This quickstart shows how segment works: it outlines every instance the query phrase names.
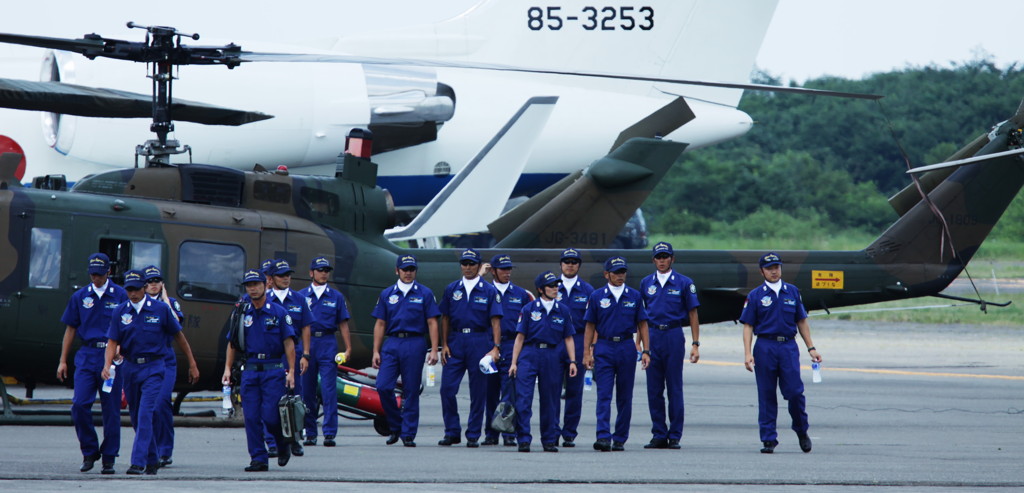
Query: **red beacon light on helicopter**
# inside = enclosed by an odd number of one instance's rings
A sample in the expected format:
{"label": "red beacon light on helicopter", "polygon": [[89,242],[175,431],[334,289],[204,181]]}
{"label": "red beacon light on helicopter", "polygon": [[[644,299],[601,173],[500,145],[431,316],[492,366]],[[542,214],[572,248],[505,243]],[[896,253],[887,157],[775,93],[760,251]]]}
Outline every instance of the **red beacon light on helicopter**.
{"label": "red beacon light on helicopter", "polygon": [[346,138],[345,153],[358,157],[368,159],[372,158],[372,148],[373,136],[372,132],[366,129],[355,128],[351,130]]}

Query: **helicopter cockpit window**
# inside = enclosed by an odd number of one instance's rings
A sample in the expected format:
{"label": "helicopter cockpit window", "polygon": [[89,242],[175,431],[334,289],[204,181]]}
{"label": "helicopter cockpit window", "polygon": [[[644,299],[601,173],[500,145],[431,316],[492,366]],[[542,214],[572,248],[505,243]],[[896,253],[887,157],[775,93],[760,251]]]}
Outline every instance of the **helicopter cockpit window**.
{"label": "helicopter cockpit window", "polygon": [[182,243],[179,252],[179,277],[177,283],[178,296],[184,300],[199,300],[230,303],[236,301],[241,293],[240,284],[245,265],[245,251],[236,245],[191,241]]}
{"label": "helicopter cockpit window", "polygon": [[340,200],[337,194],[314,188],[303,187],[300,192],[301,197],[303,201],[311,211],[323,215],[337,215],[340,208]]}
{"label": "helicopter cockpit window", "polygon": [[29,275],[29,286],[34,288],[59,289],[59,277],[62,260],[62,231],[58,229],[32,228],[31,237],[31,249]]}
{"label": "helicopter cockpit window", "polygon": [[290,184],[267,181],[255,181],[253,189],[253,195],[255,199],[271,202],[288,204],[291,200],[291,188]]}
{"label": "helicopter cockpit window", "polygon": [[158,243],[140,242],[132,242],[131,263],[131,268],[141,270],[148,266],[153,265],[160,266],[162,255],[162,245]]}

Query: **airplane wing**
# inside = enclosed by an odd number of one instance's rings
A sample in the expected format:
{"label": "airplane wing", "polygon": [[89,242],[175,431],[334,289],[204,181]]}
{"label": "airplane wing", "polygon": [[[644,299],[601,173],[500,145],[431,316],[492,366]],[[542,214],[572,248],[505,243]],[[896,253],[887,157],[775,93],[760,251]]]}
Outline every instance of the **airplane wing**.
{"label": "airplane wing", "polygon": [[487,229],[487,224],[499,216],[521,174],[535,142],[540,135],[557,101],[558,97],[534,97],[527,101],[520,109],[478,153],[425,207],[410,224],[390,230],[384,236],[393,241],[420,238],[425,238],[483,231]]}

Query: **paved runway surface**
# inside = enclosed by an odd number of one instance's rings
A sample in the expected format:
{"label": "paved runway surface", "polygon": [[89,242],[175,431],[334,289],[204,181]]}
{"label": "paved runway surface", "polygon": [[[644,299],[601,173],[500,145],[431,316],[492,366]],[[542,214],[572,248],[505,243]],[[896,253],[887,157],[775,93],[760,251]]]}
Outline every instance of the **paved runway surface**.
{"label": "paved runway surface", "polygon": [[[510,447],[436,447],[443,430],[436,386],[426,390],[417,449],[386,445],[369,423],[343,420],[337,448],[307,447],[306,457],[294,458],[285,469],[272,465],[268,473],[244,473],[248,460],[242,428],[178,428],[174,464],[153,477],[126,477],[133,432],[124,427],[116,476],[77,472],[81,458],[71,426],[0,426],[0,491],[107,491],[129,488],[133,491],[266,491],[272,488],[351,490],[412,488],[419,493],[437,491],[579,491],[581,486],[621,492],[678,490],[725,491],[754,487],[759,491],[856,491],[894,488],[937,491],[990,488],[1024,489],[1024,327],[930,326],[907,324],[874,324],[821,320],[811,320],[815,343],[825,358],[823,383],[811,384],[809,368],[804,374],[814,451],[801,454],[784,408],[780,412],[780,445],[773,455],[760,455],[754,378],[742,368],[741,327],[729,323],[703,326],[701,363],[685,367],[686,422],[681,451],[642,449],[651,436],[642,371],[638,373],[631,436],[624,453],[598,453],[591,448],[594,437],[594,392],[586,393],[582,431],[575,449],[561,448],[559,453],[519,453]],[[50,388],[37,390],[36,398],[70,396],[70,390]],[[189,412],[220,406],[215,402],[187,404]],[[462,397],[459,404],[465,420],[469,399]],[[12,394],[22,398],[24,390],[14,386]]]}

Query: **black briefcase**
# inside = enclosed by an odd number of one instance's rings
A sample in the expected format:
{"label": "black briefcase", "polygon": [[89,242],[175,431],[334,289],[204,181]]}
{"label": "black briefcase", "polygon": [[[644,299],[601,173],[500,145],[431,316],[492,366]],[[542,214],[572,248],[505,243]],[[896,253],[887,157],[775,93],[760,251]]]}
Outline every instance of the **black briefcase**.
{"label": "black briefcase", "polygon": [[300,440],[304,424],[304,418],[307,411],[301,396],[287,394],[282,396],[278,403],[278,409],[280,417],[282,434],[286,442],[292,443]]}

